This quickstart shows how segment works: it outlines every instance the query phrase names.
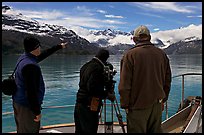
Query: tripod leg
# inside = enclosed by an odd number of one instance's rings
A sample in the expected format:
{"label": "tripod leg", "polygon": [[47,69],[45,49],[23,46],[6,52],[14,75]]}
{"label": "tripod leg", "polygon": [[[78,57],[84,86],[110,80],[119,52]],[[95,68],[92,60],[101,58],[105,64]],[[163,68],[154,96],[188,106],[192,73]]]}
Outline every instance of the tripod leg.
{"label": "tripod leg", "polygon": [[[119,124],[121,127],[124,134],[125,132],[125,130],[124,125],[122,120],[122,116],[120,112],[117,100],[115,98],[116,104],[113,102],[113,103],[115,110],[117,118],[118,118]],[[117,104],[117,108],[116,106]],[[118,110],[117,111],[117,109],[118,109]]]}
{"label": "tripod leg", "polygon": [[112,123],[111,130],[113,134],[113,102],[111,102],[111,113],[112,119],[111,117],[112,121],[111,120]]}
{"label": "tripod leg", "polygon": [[104,99],[104,133],[106,133],[106,99]]}
{"label": "tripod leg", "polygon": [[103,104],[100,110],[99,117],[99,118],[102,124],[102,113],[104,104]]}

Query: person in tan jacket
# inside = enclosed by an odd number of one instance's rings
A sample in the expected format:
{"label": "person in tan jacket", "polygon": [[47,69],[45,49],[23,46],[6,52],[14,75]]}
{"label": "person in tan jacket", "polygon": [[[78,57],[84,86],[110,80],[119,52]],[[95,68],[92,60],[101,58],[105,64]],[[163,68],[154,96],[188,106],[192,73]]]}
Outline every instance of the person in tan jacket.
{"label": "person in tan jacket", "polygon": [[126,110],[127,118],[127,133],[158,133],[162,132],[161,126],[162,118],[162,112],[164,104],[167,101],[170,90],[171,82],[171,70],[168,57],[163,50],[156,47],[150,42],[151,38],[149,29],[145,26],[141,25],[134,31],[133,41],[137,44],[131,49],[126,52],[121,61],[120,76],[120,80],[118,88],[120,97],[121,108]]}

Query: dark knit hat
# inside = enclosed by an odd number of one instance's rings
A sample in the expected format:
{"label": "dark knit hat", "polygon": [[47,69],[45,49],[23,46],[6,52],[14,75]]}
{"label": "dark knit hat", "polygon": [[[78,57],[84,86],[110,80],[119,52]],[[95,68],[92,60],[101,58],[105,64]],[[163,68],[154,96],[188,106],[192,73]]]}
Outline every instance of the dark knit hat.
{"label": "dark knit hat", "polygon": [[25,52],[30,52],[36,49],[40,46],[41,46],[40,43],[40,41],[36,38],[32,36],[28,36],[30,37],[26,37],[24,40],[24,48]]}
{"label": "dark knit hat", "polygon": [[109,51],[104,49],[100,49],[96,55],[95,57],[96,57],[101,60],[101,61],[105,63],[109,57]]}

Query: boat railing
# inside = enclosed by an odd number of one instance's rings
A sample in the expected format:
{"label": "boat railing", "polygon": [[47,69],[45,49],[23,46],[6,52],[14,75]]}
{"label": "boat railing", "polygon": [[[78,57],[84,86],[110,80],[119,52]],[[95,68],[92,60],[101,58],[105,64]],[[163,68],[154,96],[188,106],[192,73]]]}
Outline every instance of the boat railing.
{"label": "boat railing", "polygon": [[[187,76],[192,75],[190,76],[195,75],[202,75],[202,73],[183,73],[185,74],[181,74],[173,76],[172,79],[174,78],[181,77],[182,77],[182,82],[181,86],[182,84],[181,91],[181,105],[180,103],[181,107],[180,105],[181,109],[183,107],[184,95],[184,89],[185,83],[184,85],[185,80],[184,82],[185,78],[185,76]],[[168,119],[168,99],[167,102],[165,104],[166,108],[165,106],[166,114],[166,119]]]}
{"label": "boat railing", "polygon": [[[75,105],[63,105],[59,106],[44,106],[42,107],[43,111],[45,109],[51,109],[60,108],[64,108],[75,107]],[[9,115],[15,113],[12,111],[10,112],[3,112],[2,115]],[[109,105],[113,105],[110,103],[106,103],[106,105],[111,106]]]}
{"label": "boat railing", "polygon": [[[64,105],[60,106],[45,106],[41,108],[43,109],[49,109],[62,108],[74,107],[76,105]],[[1,114],[3,115],[7,115],[15,113],[12,111],[10,112],[5,112]]]}
{"label": "boat railing", "polygon": [[[173,76],[172,79],[174,78],[181,77],[182,77],[182,83],[181,98],[181,109],[183,107],[184,95],[184,80],[185,76],[192,75],[202,75],[202,73],[184,73],[186,74],[181,74]],[[42,109],[46,109],[57,108],[64,108],[69,107],[73,107],[76,105],[64,105],[60,106],[48,106],[42,107]],[[166,115],[166,119],[168,119],[168,100],[165,104]],[[2,115],[6,115],[13,114],[13,110],[12,112],[6,112],[2,113]]]}
{"label": "boat railing", "polygon": [[42,109],[46,109],[57,108],[61,108],[74,107],[76,105],[63,105],[61,106],[48,106],[42,107]]}

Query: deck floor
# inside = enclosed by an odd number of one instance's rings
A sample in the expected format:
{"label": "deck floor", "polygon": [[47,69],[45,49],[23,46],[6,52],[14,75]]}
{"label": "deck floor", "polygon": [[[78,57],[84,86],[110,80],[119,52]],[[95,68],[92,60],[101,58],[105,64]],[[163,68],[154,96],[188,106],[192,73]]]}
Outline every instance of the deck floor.
{"label": "deck floor", "polygon": [[185,122],[185,120],[180,120],[182,121],[178,121],[177,123],[170,127],[165,130],[164,133],[181,133],[181,132],[183,128],[183,126]]}
{"label": "deck floor", "polygon": [[[54,128],[42,129],[41,128],[40,133],[75,133],[75,127],[74,125],[72,126],[58,127]],[[122,127],[118,125],[114,125],[113,129],[113,133],[123,133],[121,128]],[[104,126],[105,125],[99,125],[98,132],[99,133],[105,133]],[[125,127],[125,131],[127,132],[126,125]]]}

